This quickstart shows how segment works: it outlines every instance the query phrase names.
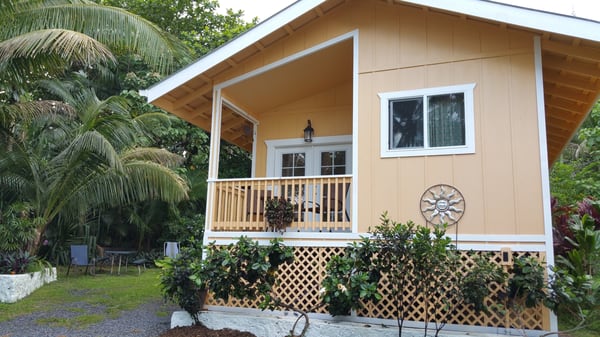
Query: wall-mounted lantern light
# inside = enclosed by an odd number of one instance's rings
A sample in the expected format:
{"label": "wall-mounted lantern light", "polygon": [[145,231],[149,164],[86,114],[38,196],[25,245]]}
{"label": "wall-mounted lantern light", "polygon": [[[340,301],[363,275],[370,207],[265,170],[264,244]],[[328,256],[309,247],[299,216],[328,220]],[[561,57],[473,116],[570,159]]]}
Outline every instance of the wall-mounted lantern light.
{"label": "wall-mounted lantern light", "polygon": [[312,142],[312,138],[314,133],[314,130],[311,125],[311,121],[309,120],[308,119],[308,124],[306,128],[304,130],[304,141],[307,142]]}

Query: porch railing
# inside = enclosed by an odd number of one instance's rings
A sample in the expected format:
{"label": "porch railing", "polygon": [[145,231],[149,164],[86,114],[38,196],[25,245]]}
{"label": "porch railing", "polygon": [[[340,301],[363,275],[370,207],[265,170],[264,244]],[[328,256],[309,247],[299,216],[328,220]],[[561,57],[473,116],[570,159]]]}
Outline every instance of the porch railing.
{"label": "porch railing", "polygon": [[329,176],[243,179],[230,179],[214,181],[215,191],[213,203],[213,220],[210,225],[213,231],[269,231],[264,216],[265,203],[267,199],[275,197],[284,197],[294,204],[294,220],[285,231],[314,232],[351,232],[351,176]]}

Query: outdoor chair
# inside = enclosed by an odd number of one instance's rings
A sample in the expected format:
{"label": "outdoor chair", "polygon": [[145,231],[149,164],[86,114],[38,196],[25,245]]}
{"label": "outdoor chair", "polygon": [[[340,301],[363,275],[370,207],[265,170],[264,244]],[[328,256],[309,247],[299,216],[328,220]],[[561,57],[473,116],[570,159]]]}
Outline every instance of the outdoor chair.
{"label": "outdoor chair", "polygon": [[70,256],[71,260],[69,265],[67,271],[66,275],[68,276],[72,265],[76,267],[74,268],[81,267],[79,268],[85,267],[85,271],[86,275],[89,272],[92,276],[95,272],[95,259],[88,259],[88,252],[89,250],[87,245],[70,245]]}
{"label": "outdoor chair", "polygon": [[164,256],[171,257],[169,258],[174,258],[178,255],[179,251],[179,243],[177,242],[165,242],[164,245]]}
{"label": "outdoor chair", "polygon": [[102,266],[106,266],[108,267],[111,263],[111,257],[106,255],[104,247],[100,246],[101,245],[96,245],[96,252],[97,254],[95,260],[95,267],[100,269],[101,272],[102,270]]}
{"label": "outdoor chair", "polygon": [[349,199],[349,190],[350,184],[346,183],[327,183],[322,185],[322,193],[318,202],[306,201],[302,206],[302,212],[308,212],[322,216],[323,221],[329,222],[332,221],[349,221],[348,205]]}
{"label": "outdoor chair", "polygon": [[139,258],[141,259],[137,259],[132,262],[133,265],[137,266],[138,270],[138,275],[141,275],[141,272],[143,266],[143,270],[146,271],[146,263],[148,263],[148,260],[144,258]]}

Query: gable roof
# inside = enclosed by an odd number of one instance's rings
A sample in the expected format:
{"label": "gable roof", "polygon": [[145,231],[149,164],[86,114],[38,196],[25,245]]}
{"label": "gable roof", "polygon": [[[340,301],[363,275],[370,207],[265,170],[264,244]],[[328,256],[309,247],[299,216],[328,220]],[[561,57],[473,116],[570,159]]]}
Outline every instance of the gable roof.
{"label": "gable roof", "polygon": [[[418,7],[424,10],[441,12],[468,20],[483,21],[508,29],[531,32],[542,37],[542,59],[549,163],[553,163],[588,114],[600,94],[600,22],[488,1],[480,0],[378,0],[393,5]],[[351,4],[353,0],[299,0],[253,28],[150,88],[141,92],[152,103],[209,131],[212,102],[212,86],[216,77],[261,52],[270,45],[293,34],[298,30],[339,7]],[[191,118],[187,112],[192,112],[196,116]]]}

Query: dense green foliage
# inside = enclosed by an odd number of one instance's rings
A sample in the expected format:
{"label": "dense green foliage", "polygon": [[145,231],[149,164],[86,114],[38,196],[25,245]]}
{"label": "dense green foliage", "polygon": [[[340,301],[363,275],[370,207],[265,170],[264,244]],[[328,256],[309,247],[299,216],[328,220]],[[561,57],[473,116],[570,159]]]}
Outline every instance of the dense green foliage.
{"label": "dense green foliage", "polygon": [[[18,240],[6,241],[4,245],[36,251],[40,249],[54,261],[66,261],[68,244],[73,241],[150,250],[166,240],[180,240],[176,235],[193,231],[202,222],[209,140],[206,133],[146,103],[137,92],[159,81],[163,75],[190,62],[190,54],[203,54],[249,27],[240,20],[241,13],[216,14],[217,1],[179,1],[174,7],[172,2],[156,1],[11,0],[2,2],[0,37],[0,176],[0,222],[20,227]],[[249,163],[247,153],[233,149],[224,161]],[[25,216],[15,216],[13,203],[26,205],[31,211]],[[250,165],[229,165],[235,174],[248,175]],[[135,15],[123,9],[128,9],[140,15]]]}
{"label": "dense green foliage", "polygon": [[202,247],[183,248],[181,253],[175,259],[167,258],[155,262],[162,270],[160,279],[162,292],[166,298],[175,302],[188,312],[198,325],[198,314],[202,308],[207,291],[211,292],[216,299],[221,299],[226,301],[231,297],[239,299],[261,299],[260,307],[264,309],[268,308],[272,309],[281,304],[272,298],[271,292],[277,281],[276,275],[280,265],[293,262],[293,250],[283,245],[281,240],[273,239],[268,246],[260,246],[257,241],[252,241],[245,237],[241,237],[235,243],[224,247],[218,246],[212,243],[206,247],[206,258],[202,260]]}
{"label": "dense green foliage", "polygon": [[559,205],[574,205],[587,197],[598,198],[600,195],[600,105],[598,102],[593,108],[590,114],[572,140],[570,144],[566,147],[558,161],[553,165],[551,173],[551,188],[552,196],[557,199]]}

